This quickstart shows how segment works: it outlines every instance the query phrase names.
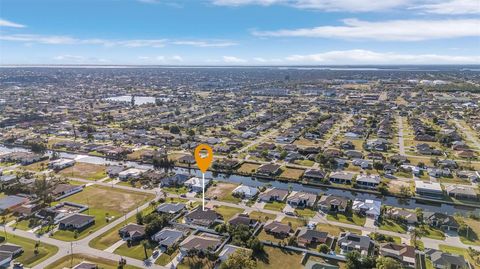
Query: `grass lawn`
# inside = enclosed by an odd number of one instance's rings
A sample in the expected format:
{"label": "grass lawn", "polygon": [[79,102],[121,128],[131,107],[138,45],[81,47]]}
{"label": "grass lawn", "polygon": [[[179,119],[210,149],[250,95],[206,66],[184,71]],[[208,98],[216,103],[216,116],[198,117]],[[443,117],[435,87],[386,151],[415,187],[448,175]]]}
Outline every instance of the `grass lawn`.
{"label": "grass lawn", "polygon": [[214,262],[209,260],[206,258],[200,258],[196,256],[192,257],[185,257],[182,261],[182,262],[178,264],[177,269],[190,269],[194,268],[203,269],[213,269],[215,266]]}
{"label": "grass lawn", "polygon": [[[109,260],[103,258],[90,256],[85,254],[73,254],[73,263],[70,255],[63,257],[49,265],[44,269],[57,269],[70,268],[83,262],[87,262],[94,263],[100,268],[105,269],[118,269],[118,261]],[[141,269],[139,268],[128,264],[122,268],[126,269]]]}
{"label": "grass lawn", "polygon": [[351,229],[335,226],[327,224],[317,224],[316,229],[316,230],[326,232],[331,235],[338,236],[340,233],[349,231],[357,234],[361,234],[361,230]]}
{"label": "grass lawn", "polygon": [[298,180],[304,175],[302,174],[306,171],[303,169],[285,168],[283,168],[283,172],[280,175],[280,177],[285,178],[291,179]]}
{"label": "grass lawn", "polygon": [[222,182],[216,182],[215,184],[208,189],[206,193],[206,197],[208,197],[212,198],[216,197],[217,200],[233,203],[238,204],[241,200],[241,199],[232,195],[232,191],[239,185],[235,184]]}
{"label": "grass lawn", "polygon": [[276,218],[276,215],[267,213],[265,213],[258,211],[253,211],[249,213],[249,217],[252,219],[259,220],[257,221],[265,222],[269,220],[272,220]]}
{"label": "grass lawn", "polygon": [[255,268],[262,269],[276,269],[280,268],[297,269],[301,269],[305,267],[301,264],[301,260],[303,255],[299,252],[289,251],[279,248],[273,247],[268,247],[264,247],[265,251],[263,255],[256,257],[257,263],[257,267]]}
{"label": "grass lawn", "polygon": [[48,258],[53,255],[58,251],[58,247],[40,242],[38,248],[38,254],[34,253],[36,241],[27,238],[21,237],[11,234],[7,234],[7,238],[4,242],[18,245],[22,247],[24,251],[19,257],[15,258],[15,261],[19,262],[23,264],[27,267],[32,267]]}
{"label": "grass lawn", "polygon": [[258,235],[258,239],[262,241],[276,242],[277,243],[285,240],[285,238],[278,238],[273,235],[269,234],[268,234],[262,229]]}
{"label": "grass lawn", "polygon": [[[113,252],[122,256],[125,256],[140,260],[145,260],[145,253],[143,245],[140,243],[136,243],[138,244],[129,247],[127,243],[124,243]],[[153,250],[147,247],[147,255],[149,258],[152,254]]]}
{"label": "grass lawn", "polygon": [[77,238],[74,237],[75,233],[72,231],[67,231],[59,230],[55,232],[53,237],[60,240],[69,241],[78,240],[99,229],[107,224],[106,218],[107,214],[114,219],[118,218],[142,204],[147,202],[154,197],[152,194],[146,194],[138,192],[122,190],[108,187],[96,186],[91,186],[86,188],[81,192],[61,200],[64,201],[68,201],[88,205],[89,209],[83,212],[85,214],[95,216],[95,223],[91,226],[79,233]]}
{"label": "grass lawn", "polygon": [[305,166],[309,166],[309,167],[313,166],[315,162],[310,160],[295,160],[294,163],[300,165]]}
{"label": "grass lawn", "polygon": [[[125,225],[129,223],[136,223],[136,215],[133,215],[125,221],[123,221],[112,228],[106,232],[95,238],[89,242],[89,246],[97,249],[104,250],[112,245],[121,239],[118,233],[118,230]],[[143,216],[145,216],[152,212],[155,208],[149,207],[142,211]]]}
{"label": "grass lawn", "polygon": [[460,236],[461,241],[465,244],[474,245],[480,245],[479,232],[480,234],[480,221],[475,220],[470,218],[459,218],[459,220],[465,222],[465,224],[469,226],[470,227],[468,235],[468,239],[466,236]]}
{"label": "grass lawn", "polygon": [[87,205],[91,208],[97,208],[120,213],[125,212],[126,213],[147,202],[154,198],[154,195],[140,192],[120,189],[116,188],[93,185],[83,189],[83,191],[61,200],[62,201],[68,201]]}
{"label": "grass lawn", "polygon": [[13,226],[15,229],[19,229],[25,231],[27,231],[33,228],[34,227],[29,227],[29,220],[27,219],[25,220],[23,220],[15,223]]}
{"label": "grass lawn", "polygon": [[303,208],[305,209],[295,209],[295,213],[299,216],[307,218],[311,218],[314,217],[317,212],[313,210],[308,208]]}
{"label": "grass lawn", "polygon": [[161,190],[166,192],[168,193],[180,195],[181,194],[185,194],[189,191],[188,190],[185,186],[183,186],[178,188],[172,187],[162,187]]}
{"label": "grass lawn", "polygon": [[431,227],[427,225],[423,225],[424,235],[422,236],[427,237],[433,239],[440,240],[444,240],[445,238],[443,231],[437,229],[431,228]]}
{"label": "grass lawn", "polygon": [[92,164],[88,163],[76,162],[74,166],[62,170],[58,173],[66,177],[80,178],[84,179],[93,180],[98,180],[103,178],[107,176],[106,171],[106,169],[104,165]]}
{"label": "grass lawn", "polygon": [[169,254],[163,253],[159,256],[155,262],[155,264],[163,266],[165,266],[169,263],[178,255],[179,251],[177,248],[170,256]]}
{"label": "grass lawn", "polygon": [[366,220],[366,218],[353,213],[348,215],[339,213],[337,214],[328,214],[327,216],[327,220],[332,221],[336,221],[344,223],[352,224],[360,226],[362,226],[365,224]]}
{"label": "grass lawn", "polygon": [[255,173],[259,165],[257,164],[245,162],[237,169],[238,172],[243,173]]}
{"label": "grass lawn", "polygon": [[445,184],[445,183],[456,184],[471,185],[471,182],[469,180],[463,179],[456,177],[450,177],[452,178],[446,177],[442,177],[438,179],[439,182]]}
{"label": "grass lawn", "polygon": [[380,229],[388,231],[396,232],[401,233],[406,233],[407,231],[407,227],[405,224],[399,223],[393,220],[387,219],[383,219],[381,222]]}
{"label": "grass lawn", "polygon": [[284,217],[281,222],[285,224],[287,224],[295,231],[297,228],[302,227],[306,225],[305,221],[299,218]]}
{"label": "grass lawn", "polygon": [[479,268],[477,267],[479,264],[476,265],[475,267],[475,262],[473,258],[468,254],[468,250],[463,248],[453,247],[454,246],[444,245],[440,244],[439,247],[440,250],[448,253],[453,254],[463,255],[463,257],[473,265],[473,268]]}
{"label": "grass lawn", "polygon": [[225,206],[220,206],[214,209],[214,210],[218,213],[223,216],[223,220],[226,221],[227,221],[236,214],[238,213],[242,213],[244,210],[240,208],[231,207]]}
{"label": "grass lawn", "polygon": [[281,211],[282,211],[286,204],[283,202],[279,202],[275,201],[273,202],[269,202],[265,203],[264,209],[268,210]]}
{"label": "grass lawn", "polygon": [[48,160],[44,160],[46,161],[37,162],[23,167],[26,169],[26,170],[38,172],[42,171],[48,168]]}
{"label": "grass lawn", "polygon": [[109,213],[109,216],[115,219],[119,218],[122,215],[118,213],[114,213],[101,209],[95,209],[91,208],[88,210],[81,213],[93,216],[95,217],[95,223],[83,230],[78,233],[75,239],[75,232],[68,230],[58,230],[54,233],[52,237],[59,240],[66,241],[73,241],[78,240],[85,237],[99,229],[107,224],[106,217],[106,213]]}

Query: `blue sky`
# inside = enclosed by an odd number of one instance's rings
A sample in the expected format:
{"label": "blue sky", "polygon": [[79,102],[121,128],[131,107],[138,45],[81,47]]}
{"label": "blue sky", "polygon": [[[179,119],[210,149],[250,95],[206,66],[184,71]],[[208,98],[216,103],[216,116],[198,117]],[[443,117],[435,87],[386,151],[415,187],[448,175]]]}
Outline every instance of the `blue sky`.
{"label": "blue sky", "polygon": [[180,1],[158,0],[0,0],[0,64],[147,64],[170,65],[285,65],[304,64],[308,65],[357,64],[480,64],[480,0],[242,0],[188,0]]}

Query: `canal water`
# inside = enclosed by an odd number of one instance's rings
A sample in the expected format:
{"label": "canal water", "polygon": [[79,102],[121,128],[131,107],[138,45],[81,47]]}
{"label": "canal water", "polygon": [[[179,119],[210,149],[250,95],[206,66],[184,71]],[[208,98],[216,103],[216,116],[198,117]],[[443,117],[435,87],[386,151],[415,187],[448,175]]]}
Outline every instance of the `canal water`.
{"label": "canal water", "polygon": [[[480,209],[477,209],[465,206],[456,206],[439,202],[433,202],[425,203],[412,199],[401,199],[396,197],[385,195],[378,195],[367,193],[357,192],[325,187],[325,188],[310,186],[299,183],[290,183],[273,180],[258,179],[254,177],[220,173],[213,173],[208,170],[204,177],[220,181],[242,184],[253,187],[269,186],[289,190],[311,192],[320,195],[329,194],[346,197],[350,199],[376,199],[382,201],[382,205],[392,206],[409,209],[421,208],[425,211],[439,212],[451,215],[458,213],[463,215],[467,215],[472,212],[480,214]],[[122,162],[114,160],[110,160],[100,157],[59,152],[60,157],[65,158],[74,159],[79,162],[107,165],[124,165],[141,169],[152,169],[153,165],[144,164],[128,161]],[[178,173],[189,174],[193,176],[201,177],[202,175],[198,169],[190,169],[177,167],[173,170]],[[29,151],[22,148],[8,148],[4,146],[0,146],[0,154],[17,151]]]}

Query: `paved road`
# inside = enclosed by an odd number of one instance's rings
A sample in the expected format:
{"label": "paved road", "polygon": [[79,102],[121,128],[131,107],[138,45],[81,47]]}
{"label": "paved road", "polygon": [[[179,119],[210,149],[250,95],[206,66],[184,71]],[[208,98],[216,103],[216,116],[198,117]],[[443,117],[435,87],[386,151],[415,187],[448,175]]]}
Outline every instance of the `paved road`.
{"label": "paved road", "polygon": [[[81,253],[117,261],[122,258],[118,255],[92,248],[88,245],[90,241],[105,232],[111,229],[118,224],[125,220],[125,216],[115,220],[93,233],[82,239],[72,242],[73,253]],[[10,227],[6,227],[8,233],[9,233],[50,244],[58,246],[59,250],[56,254],[34,267],[40,269],[57,260],[70,254],[71,243],[58,240],[44,236],[39,237],[35,234]],[[360,230],[366,233],[377,232],[387,235],[400,237],[404,241],[408,241],[411,235],[377,229],[377,227],[363,227],[350,224],[332,221],[327,220],[321,213],[317,213],[312,220],[318,223],[323,223],[335,226]],[[288,216],[281,212],[248,206],[241,204],[235,204],[221,201],[211,200],[208,204],[216,206],[226,206],[244,209],[250,211],[258,211],[275,215],[278,220]],[[75,180],[91,184],[126,190],[155,194],[156,198],[161,197],[162,189],[145,190],[127,186],[118,185],[102,182],[95,182],[88,180],[75,178]],[[437,248],[439,244],[446,244],[452,246],[464,248],[470,247],[462,243],[457,236],[448,236],[446,240],[437,240],[426,238],[421,238],[426,247],[430,247]],[[168,268],[152,264],[154,265],[145,265],[143,261],[138,260],[126,257],[122,257],[127,259],[127,263],[138,267],[163,268]],[[148,207],[150,203],[145,203],[137,209],[132,210],[126,214],[126,218],[133,216],[139,211]],[[201,198],[190,198],[194,201],[201,201]],[[168,194],[168,197],[179,197],[178,195]],[[480,251],[480,246],[471,246],[476,249]]]}
{"label": "paved road", "polygon": [[468,140],[469,140],[474,144],[477,149],[480,149],[480,142],[478,138],[472,135],[472,132],[467,130],[466,129],[464,126],[459,123],[457,119],[455,119],[454,122],[458,129],[462,130],[463,134],[464,133]]}
{"label": "paved road", "polygon": [[399,154],[401,155],[405,155],[404,139],[403,134],[403,119],[400,115],[398,118],[397,116],[398,128],[398,134],[399,150]]}

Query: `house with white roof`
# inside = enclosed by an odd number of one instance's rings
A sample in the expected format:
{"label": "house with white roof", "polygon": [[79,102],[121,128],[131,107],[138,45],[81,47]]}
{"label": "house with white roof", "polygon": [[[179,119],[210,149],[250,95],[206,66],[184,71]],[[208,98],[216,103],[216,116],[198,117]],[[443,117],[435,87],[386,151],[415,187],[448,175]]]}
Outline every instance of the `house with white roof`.
{"label": "house with white roof", "polygon": [[[203,188],[203,183],[201,178],[195,177],[193,177],[185,181],[184,185],[192,191],[195,192],[202,192]],[[209,185],[210,181],[210,179],[205,178],[205,187]]]}
{"label": "house with white roof", "polygon": [[138,179],[144,171],[136,168],[130,168],[126,170],[119,173],[118,176],[120,180],[125,180],[123,181],[130,179]]}
{"label": "house with white roof", "polygon": [[443,197],[443,190],[440,183],[436,182],[425,182],[420,180],[416,180],[415,183],[415,193],[421,196],[427,196],[433,198],[439,198]]}
{"label": "house with white roof", "polygon": [[250,199],[257,195],[258,191],[257,188],[252,187],[244,185],[240,185],[236,187],[232,192],[234,195],[245,198]]}
{"label": "house with white roof", "polygon": [[355,212],[366,215],[369,219],[370,218],[377,220],[381,213],[381,201],[377,200],[370,199],[362,200],[356,199],[353,201],[352,210]]}

